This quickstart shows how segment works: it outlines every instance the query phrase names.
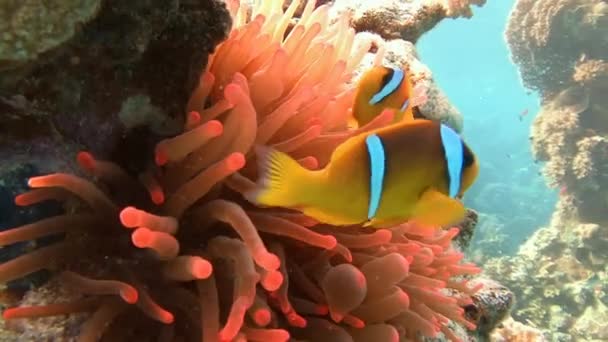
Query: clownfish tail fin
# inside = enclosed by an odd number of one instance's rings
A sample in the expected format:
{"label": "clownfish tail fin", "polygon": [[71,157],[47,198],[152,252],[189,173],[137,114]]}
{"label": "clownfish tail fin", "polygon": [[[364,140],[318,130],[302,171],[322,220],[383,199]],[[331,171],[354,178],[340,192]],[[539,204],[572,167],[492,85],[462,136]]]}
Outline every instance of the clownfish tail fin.
{"label": "clownfish tail fin", "polygon": [[309,183],[307,180],[311,178],[311,172],[303,167],[295,160],[288,155],[284,153],[268,147],[263,146],[259,146],[255,148],[258,164],[258,178],[257,185],[255,189],[245,194],[245,197],[251,202],[257,205],[264,206],[293,207],[301,205],[302,200],[306,197],[304,194]]}

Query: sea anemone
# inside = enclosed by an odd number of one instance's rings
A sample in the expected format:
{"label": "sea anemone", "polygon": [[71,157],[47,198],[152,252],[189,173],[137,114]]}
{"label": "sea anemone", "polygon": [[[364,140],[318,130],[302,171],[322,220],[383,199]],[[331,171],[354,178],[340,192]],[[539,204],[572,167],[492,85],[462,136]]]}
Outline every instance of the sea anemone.
{"label": "sea anemone", "polygon": [[113,162],[101,160],[86,152],[78,153],[77,162],[95,181],[60,172],[28,179],[32,190],[14,198],[17,205],[29,205],[48,200],[66,201],[66,213],[0,233],[0,246],[57,234],[66,235],[61,242],[35,250],[0,265],[0,281],[9,282],[41,269],[57,270],[55,282],[77,295],[73,301],[11,307],[2,313],[5,320],[91,312],[78,333],[78,341],[152,340],[167,341],[286,341],[291,338],[319,341],[382,341],[415,340],[441,332],[454,341],[460,340],[447,325],[451,320],[474,330],[475,325],[464,318],[462,306],[472,304],[469,295],[477,290],[468,286],[466,276],[480,272],[476,265],[460,263],[464,255],[450,246],[459,229],[444,230],[407,223],[388,229],[371,230],[360,227],[334,227],[321,224],[301,214],[287,210],[255,207],[241,196],[255,185],[255,145],[268,145],[296,157],[303,166],[313,169],[323,166],[336,146],[351,136],[390,123],[394,114],[387,110],[367,125],[353,131],[346,128],[354,90],[349,84],[353,71],[372,45],[349,28],[348,13],[330,25],[327,4],[315,8],[315,1],[308,1],[297,21],[292,18],[301,1],[293,1],[283,12],[283,1],[259,1],[250,8],[231,0],[227,3],[235,24],[229,38],[217,47],[188,103],[182,134],[158,142],[148,168],[135,177]]}

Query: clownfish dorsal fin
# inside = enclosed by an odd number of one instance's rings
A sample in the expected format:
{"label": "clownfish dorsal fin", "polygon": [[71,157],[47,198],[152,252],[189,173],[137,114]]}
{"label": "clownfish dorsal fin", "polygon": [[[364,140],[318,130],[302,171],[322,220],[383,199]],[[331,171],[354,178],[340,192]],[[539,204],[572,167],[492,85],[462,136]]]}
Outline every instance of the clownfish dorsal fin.
{"label": "clownfish dorsal fin", "polygon": [[383,184],[386,168],[386,159],[384,147],[380,138],[376,134],[368,135],[365,140],[370,160],[370,193],[368,211],[368,220],[374,218],[380,204],[383,188]]}
{"label": "clownfish dorsal fin", "polygon": [[377,104],[396,91],[401,85],[405,77],[405,73],[403,70],[390,68],[386,68],[388,72],[383,79],[380,90],[372,96],[369,102],[370,105],[375,105]]}
{"label": "clownfish dorsal fin", "polygon": [[444,151],[444,155],[447,167],[448,174],[449,196],[453,197],[457,196],[460,191],[461,180],[463,164],[463,143],[459,135],[451,128],[441,123],[440,128],[441,139]]}

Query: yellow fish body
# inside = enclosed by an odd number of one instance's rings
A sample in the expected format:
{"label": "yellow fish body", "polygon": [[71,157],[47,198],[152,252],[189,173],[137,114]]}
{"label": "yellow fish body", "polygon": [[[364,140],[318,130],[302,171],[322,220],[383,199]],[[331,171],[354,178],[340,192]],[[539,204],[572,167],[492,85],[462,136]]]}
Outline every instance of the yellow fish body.
{"label": "yellow fish body", "polygon": [[406,121],[414,120],[413,107],[420,104],[427,99],[424,94],[419,94],[424,90],[420,87],[413,87],[410,75],[406,70],[392,68],[381,66],[374,66],[362,75],[357,85],[353,109],[353,121],[350,126],[360,127],[370,122],[386,108],[397,110],[393,122]]}
{"label": "yellow fish body", "polygon": [[249,200],[261,206],[274,206],[295,209],[321,222],[336,225],[363,224],[374,227],[386,227],[413,219],[423,224],[434,225],[448,225],[464,218],[465,208],[458,199],[473,183],[478,173],[478,165],[475,157],[469,148],[451,128],[436,122],[425,120],[415,120],[385,127],[352,137],[337,148],[332,155],[330,161],[324,169],[312,171],[304,168],[286,154],[264,147],[258,148],[257,155],[260,170],[257,188],[246,196]]}

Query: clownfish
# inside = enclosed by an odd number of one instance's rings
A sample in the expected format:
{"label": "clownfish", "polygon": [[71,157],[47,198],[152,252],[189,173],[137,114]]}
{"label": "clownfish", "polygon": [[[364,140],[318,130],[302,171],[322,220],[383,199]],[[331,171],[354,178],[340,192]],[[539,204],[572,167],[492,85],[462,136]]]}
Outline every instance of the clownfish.
{"label": "clownfish", "polygon": [[394,109],[397,111],[395,115],[394,122],[402,121],[409,121],[414,120],[413,107],[423,104],[426,100],[426,89],[421,83],[413,88],[410,73],[405,70],[381,66],[375,66],[363,74],[357,85],[350,127],[360,127],[368,123],[381,113],[385,108]]}
{"label": "clownfish", "polygon": [[257,205],[269,207],[283,207],[297,210],[320,222],[338,226],[343,225],[360,224],[377,228],[390,226],[413,220],[425,225],[442,226],[458,222],[465,217],[465,208],[459,199],[475,180],[478,173],[478,163],[473,153],[454,130],[441,123],[421,119],[408,122],[402,122],[360,134],[350,138],[336,148],[325,168],[318,170],[308,170],[286,154],[267,147],[257,147],[257,156],[259,171],[256,187],[244,195],[248,200]]}

